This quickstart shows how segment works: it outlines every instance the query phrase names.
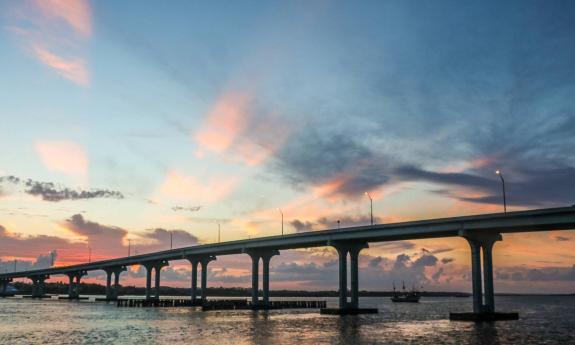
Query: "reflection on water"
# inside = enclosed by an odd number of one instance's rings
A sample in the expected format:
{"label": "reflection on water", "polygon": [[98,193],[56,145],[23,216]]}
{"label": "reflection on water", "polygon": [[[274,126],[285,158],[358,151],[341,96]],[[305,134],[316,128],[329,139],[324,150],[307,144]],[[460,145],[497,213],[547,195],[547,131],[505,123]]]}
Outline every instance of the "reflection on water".
{"label": "reflection on water", "polygon": [[[278,310],[266,312],[240,311],[216,311],[204,312],[191,308],[118,308],[113,304],[48,300],[0,299],[0,344],[203,344],[372,344],[376,343],[415,344],[575,344],[574,322],[575,310],[575,297],[499,297],[496,302],[499,309],[520,312],[521,320],[491,323],[450,322],[447,318],[450,311],[463,311],[471,309],[471,299],[453,298],[428,298],[417,304],[394,304],[383,298],[362,298],[363,306],[378,306],[380,314],[341,317],[322,315],[313,310]],[[337,303],[336,299],[329,299],[331,305]]]}

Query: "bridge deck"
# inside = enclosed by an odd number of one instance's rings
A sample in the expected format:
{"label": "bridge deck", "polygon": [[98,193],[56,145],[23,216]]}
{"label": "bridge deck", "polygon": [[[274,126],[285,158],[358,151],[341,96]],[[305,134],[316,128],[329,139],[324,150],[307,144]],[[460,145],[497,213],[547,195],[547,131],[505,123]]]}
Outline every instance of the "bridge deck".
{"label": "bridge deck", "polygon": [[0,279],[29,277],[35,275],[54,275],[80,271],[89,271],[121,266],[127,266],[162,260],[173,260],[184,259],[189,256],[226,255],[243,253],[247,250],[260,249],[276,249],[280,250],[326,246],[339,241],[378,242],[432,238],[451,237],[458,236],[462,229],[468,233],[504,233],[575,229],[575,206],[571,207],[554,208],[447,218],[343,228],[265,237],[212,244],[199,245],[152,253],[70,266],[0,274]]}

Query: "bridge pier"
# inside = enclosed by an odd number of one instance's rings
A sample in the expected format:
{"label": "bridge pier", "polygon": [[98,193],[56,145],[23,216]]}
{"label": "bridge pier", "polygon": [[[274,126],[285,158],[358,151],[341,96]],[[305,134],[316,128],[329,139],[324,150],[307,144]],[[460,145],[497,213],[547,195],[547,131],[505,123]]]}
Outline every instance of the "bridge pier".
{"label": "bridge pier", "polygon": [[[470,246],[471,254],[471,271],[473,299],[473,313],[450,313],[450,320],[469,321],[485,321],[508,320],[514,320],[518,319],[518,313],[499,313],[495,312],[493,277],[492,250],[495,242],[503,240],[500,233],[476,234],[463,230],[458,234],[467,240]],[[481,262],[483,258],[483,268]]]}
{"label": "bridge pier", "polygon": [[[107,268],[105,270],[107,276],[106,283],[106,301],[113,301],[117,300],[119,292],[119,279],[122,272],[128,269],[124,266],[117,267]],[[114,280],[114,282],[112,286],[112,276]]]}
{"label": "bridge pier", "polygon": [[[252,258],[252,299],[251,304],[253,309],[269,309],[269,264],[272,257],[280,254],[278,250],[266,249],[268,250],[248,250],[244,252]],[[263,270],[262,275],[262,284],[263,296],[261,304],[259,298],[259,262],[261,258]]]}
{"label": "bridge pier", "polygon": [[48,275],[34,275],[36,276],[31,276],[28,278],[32,280],[32,292],[31,297],[34,298],[40,298],[44,297],[45,280],[50,278],[49,277]]}
{"label": "bridge pier", "polygon": [[0,278],[0,297],[5,297],[14,295],[12,294],[8,294],[7,292],[7,288],[9,283],[13,281],[12,280],[11,278]]}
{"label": "bridge pier", "polygon": [[160,294],[160,281],[161,275],[160,273],[162,268],[169,265],[168,261],[162,260],[161,261],[151,262],[145,263],[143,264],[146,269],[146,287],[145,292],[146,296],[146,300],[152,299],[151,292],[151,287],[152,273],[154,272],[155,283],[154,284],[154,298],[159,300]]}
{"label": "bridge pier", "polygon": [[[359,308],[359,274],[358,257],[361,250],[368,247],[367,242],[361,242],[355,243],[351,242],[337,242],[335,243],[330,243],[336,250],[338,254],[339,268],[339,304],[338,308],[324,308],[319,311],[323,314],[348,315],[353,315],[367,313],[377,313],[377,309],[371,308]],[[347,264],[348,253],[350,258],[350,263],[351,297],[351,301],[348,302]]]}
{"label": "bridge pier", "polygon": [[75,272],[72,272],[67,274],[69,278],[69,282],[68,297],[70,299],[79,299],[81,277],[87,274],[87,272],[85,271],[79,271]]}
{"label": "bridge pier", "polygon": [[216,260],[216,256],[211,256],[203,257],[198,261],[201,265],[201,298],[202,304],[206,302],[207,294],[207,278],[208,266],[209,262],[214,261]]}

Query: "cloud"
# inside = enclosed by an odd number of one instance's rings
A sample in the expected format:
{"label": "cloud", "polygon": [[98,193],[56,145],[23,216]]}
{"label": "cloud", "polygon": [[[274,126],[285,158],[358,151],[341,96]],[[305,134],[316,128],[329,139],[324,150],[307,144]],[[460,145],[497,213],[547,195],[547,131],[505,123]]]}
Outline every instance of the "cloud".
{"label": "cloud", "polygon": [[[151,229],[138,233],[139,237],[144,240],[143,243],[138,243],[137,245],[140,253],[157,251],[162,250],[170,249],[170,237],[172,241],[173,248],[190,246],[198,244],[198,238],[192,234],[184,230],[169,230],[161,228]],[[152,240],[150,242],[146,240]]]}
{"label": "cloud", "polygon": [[349,135],[337,133],[325,133],[309,128],[300,133],[286,144],[276,155],[277,161],[273,168],[296,187],[307,186],[314,186],[318,195],[328,198],[349,197],[357,197],[368,191],[375,189],[389,181],[389,160],[373,151],[365,145],[358,142]]}
{"label": "cloud", "polygon": [[55,19],[59,19],[71,27],[77,34],[85,36],[90,36],[92,31],[91,9],[88,1],[84,0],[67,1],[65,0],[34,0],[34,4],[40,9],[46,18],[50,20]]}
{"label": "cloud", "polygon": [[452,258],[442,258],[441,261],[443,264],[447,264],[452,262],[456,259]]}
{"label": "cloud", "polygon": [[166,175],[164,181],[160,187],[159,192],[163,197],[180,200],[190,200],[203,204],[209,204],[223,199],[232,193],[239,181],[237,177],[233,176],[228,177],[224,176],[211,176],[201,180],[194,176],[185,175],[177,171],[169,171]]}
{"label": "cloud", "polygon": [[[329,219],[326,217],[322,217],[313,222],[309,221],[296,219],[289,223],[295,228],[297,232],[304,232],[308,231],[321,230],[338,227],[338,219],[339,221],[339,227],[349,227],[369,225],[371,221],[370,216],[358,215],[360,216],[345,216],[337,218],[333,218]],[[383,220],[379,217],[374,217],[374,223],[381,223]]]}
{"label": "cloud", "polygon": [[50,182],[42,182],[29,179],[23,179],[13,176],[2,176],[0,179],[0,183],[8,183],[12,185],[23,186],[25,193],[33,196],[40,196],[45,201],[54,202],[58,202],[66,200],[76,200],[100,198],[104,198],[123,199],[124,197],[122,193],[118,191],[99,189],[82,190],[78,189],[73,189]]}
{"label": "cloud", "polygon": [[32,50],[34,54],[41,62],[55,70],[62,76],[67,79],[74,82],[79,85],[86,86],[90,83],[90,79],[85,60],[75,57],[66,58],[55,54],[51,52],[47,49],[39,45],[33,45]]}
{"label": "cloud", "polygon": [[554,237],[556,241],[560,241],[561,242],[566,241],[570,241],[571,239],[571,237],[560,236],[556,236]]}
{"label": "cloud", "polygon": [[316,224],[308,221],[300,221],[299,219],[295,219],[295,220],[289,222],[295,228],[298,233],[302,232],[313,231],[313,226]]}
{"label": "cloud", "polygon": [[78,174],[85,175],[88,171],[88,160],[84,148],[76,143],[63,141],[48,141],[46,142],[37,142],[35,146],[36,150],[44,165],[48,170],[62,172],[68,174]]}
{"label": "cloud", "polygon": [[176,212],[179,211],[197,212],[201,209],[201,206],[186,207],[182,206],[174,206],[173,205],[172,210]]}
{"label": "cloud", "polygon": [[27,50],[42,63],[55,71],[61,76],[81,86],[87,86],[90,82],[90,75],[85,59],[79,56],[83,55],[82,44],[92,35],[92,13],[88,0],[67,1],[63,0],[36,0],[23,2],[15,2],[11,9],[14,15],[12,17],[15,23],[11,30]]}
{"label": "cloud", "polygon": [[[123,244],[123,240],[129,232],[119,227],[103,225],[96,222],[87,220],[80,214],[76,214],[61,223],[63,227],[75,234],[85,238],[86,242],[85,246],[90,246],[92,253],[92,258],[96,260],[112,258],[125,255],[125,247]],[[85,248],[81,251],[86,252]]]}
{"label": "cloud", "polygon": [[194,138],[201,149],[195,154],[202,159],[205,151],[216,153],[231,161],[238,161],[250,166],[260,165],[284,143],[290,133],[289,126],[275,113],[258,104],[254,93],[243,91],[228,91],[219,97],[205,118],[203,125],[194,133]]}
{"label": "cloud", "polygon": [[534,268],[519,267],[500,269],[496,279],[505,280],[538,282],[575,281],[575,264],[571,267],[556,267]]}

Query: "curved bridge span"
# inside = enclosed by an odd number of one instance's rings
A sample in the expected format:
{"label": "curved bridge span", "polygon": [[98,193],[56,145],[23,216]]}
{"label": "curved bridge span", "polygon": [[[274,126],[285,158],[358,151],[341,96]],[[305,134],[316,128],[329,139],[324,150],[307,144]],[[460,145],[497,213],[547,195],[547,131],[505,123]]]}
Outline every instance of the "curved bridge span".
{"label": "curved bridge span", "polygon": [[[197,277],[198,265],[201,265],[201,299],[205,301],[205,294],[207,282],[207,264],[222,255],[247,254],[252,258],[252,305],[259,305],[263,308],[269,305],[269,261],[282,250],[326,246],[333,246],[339,254],[339,310],[343,312],[357,313],[359,296],[358,279],[358,254],[372,242],[380,242],[450,237],[463,237],[470,243],[473,290],[473,314],[489,315],[494,313],[493,287],[492,251],[494,243],[503,239],[501,234],[508,233],[575,229],[575,207],[566,207],[426,220],[386,224],[382,224],[317,231],[201,245],[70,266],[0,274],[0,295],[4,292],[8,283],[16,278],[30,278],[34,284],[33,297],[42,297],[44,281],[52,275],[66,275],[70,278],[69,299],[78,298],[81,277],[91,270],[104,270],[107,274],[106,298],[112,300],[116,299],[120,276],[127,266],[142,265],[147,269],[146,298],[153,298],[159,298],[160,275],[161,268],[168,265],[171,260],[188,259],[192,265],[192,300],[197,299]],[[258,300],[258,269],[260,258],[263,262],[263,301]],[[348,256],[351,264],[351,300],[348,299],[347,267]],[[151,280],[153,271],[155,271],[155,296],[152,297]]]}

